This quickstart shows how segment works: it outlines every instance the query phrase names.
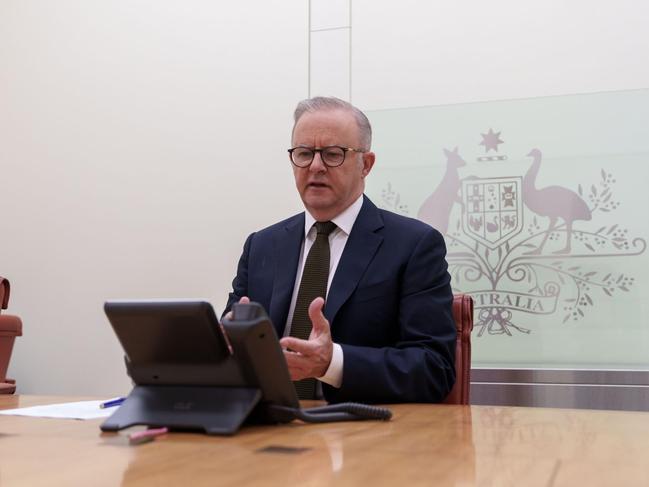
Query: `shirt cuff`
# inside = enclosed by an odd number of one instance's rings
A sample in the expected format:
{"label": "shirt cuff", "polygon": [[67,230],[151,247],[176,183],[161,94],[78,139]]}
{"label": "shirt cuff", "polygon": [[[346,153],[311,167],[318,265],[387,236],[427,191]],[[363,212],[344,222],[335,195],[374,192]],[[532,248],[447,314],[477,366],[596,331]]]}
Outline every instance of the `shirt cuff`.
{"label": "shirt cuff", "polygon": [[323,376],[317,379],[336,388],[340,388],[342,383],[343,367],[343,353],[342,348],[338,343],[333,343],[333,350],[331,362],[326,372]]}

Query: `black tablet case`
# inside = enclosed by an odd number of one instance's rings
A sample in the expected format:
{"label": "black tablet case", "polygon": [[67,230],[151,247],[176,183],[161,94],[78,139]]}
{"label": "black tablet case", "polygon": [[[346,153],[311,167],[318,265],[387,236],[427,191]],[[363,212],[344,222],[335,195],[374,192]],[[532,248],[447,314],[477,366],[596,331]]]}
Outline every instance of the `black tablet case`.
{"label": "black tablet case", "polygon": [[269,403],[299,409],[299,403],[273,326],[262,307],[255,303],[235,306],[233,319],[224,319],[220,325],[210,304],[203,301],[115,301],[104,304],[105,312],[124,350],[127,370],[136,386],[124,402],[101,426],[102,431],[115,431],[135,425],[190,430],[202,430],[210,434],[234,434],[244,422],[288,422],[294,417],[268,408]]}

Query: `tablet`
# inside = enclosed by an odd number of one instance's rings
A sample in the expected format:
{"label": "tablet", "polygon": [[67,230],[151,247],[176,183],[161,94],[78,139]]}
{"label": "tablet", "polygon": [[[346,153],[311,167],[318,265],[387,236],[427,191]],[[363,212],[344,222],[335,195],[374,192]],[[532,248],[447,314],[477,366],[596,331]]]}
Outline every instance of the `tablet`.
{"label": "tablet", "polygon": [[386,409],[351,403],[307,409],[301,409],[275,329],[262,306],[258,303],[234,304],[231,316],[219,324],[211,304],[204,301],[112,301],[105,303],[105,312],[125,352],[128,373],[135,383],[135,387],[117,410],[99,426],[104,431],[117,431],[134,425],[165,426],[174,429],[202,430],[209,434],[234,434],[244,422],[265,423],[285,423],[297,418],[307,422],[343,421],[365,419],[389,420],[392,414]]}
{"label": "tablet", "polygon": [[[211,304],[204,301],[175,300],[171,301],[110,301],[105,303],[105,312],[124,351],[127,370],[136,387],[116,413],[101,426],[104,431],[115,431],[135,424],[164,425],[173,427],[202,429],[214,433],[234,433],[244,419],[254,422],[289,422],[295,417],[268,406],[273,405],[299,409],[299,402],[274,328],[263,307],[256,303],[234,306],[234,317],[219,324]],[[187,412],[188,404],[197,414]]]}
{"label": "tablet", "polygon": [[235,360],[230,360],[231,348],[221,328],[211,305],[204,301],[110,301],[105,303],[104,310],[124,351],[129,375],[137,385],[227,385],[232,386],[245,385],[241,369]]}

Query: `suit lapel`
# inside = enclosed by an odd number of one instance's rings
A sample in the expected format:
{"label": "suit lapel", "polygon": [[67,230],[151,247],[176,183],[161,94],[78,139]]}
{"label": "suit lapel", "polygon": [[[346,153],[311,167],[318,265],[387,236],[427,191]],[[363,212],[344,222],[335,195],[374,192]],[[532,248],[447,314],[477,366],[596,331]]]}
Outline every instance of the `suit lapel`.
{"label": "suit lapel", "polygon": [[334,319],[341,306],[345,303],[357,286],[366,269],[374,257],[384,238],[375,231],[383,227],[383,222],[378,210],[368,198],[364,196],[363,205],[349,236],[332,282],[325,307],[325,316],[333,326]]}
{"label": "suit lapel", "polygon": [[304,214],[302,213],[289,221],[284,228],[280,229],[273,237],[275,264],[273,285],[269,313],[271,319],[277,331],[278,337],[282,336],[285,326],[293,290],[302,241],[304,237]]}

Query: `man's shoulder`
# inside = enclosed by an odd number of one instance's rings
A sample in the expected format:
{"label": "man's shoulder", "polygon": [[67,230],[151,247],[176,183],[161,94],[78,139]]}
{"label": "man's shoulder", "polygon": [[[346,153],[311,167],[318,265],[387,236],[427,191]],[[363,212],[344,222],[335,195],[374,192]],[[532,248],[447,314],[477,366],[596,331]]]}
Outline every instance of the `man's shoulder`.
{"label": "man's shoulder", "polygon": [[280,221],[263,228],[255,232],[255,236],[263,237],[266,236],[270,236],[281,230],[284,230],[295,227],[297,225],[304,226],[304,211]]}
{"label": "man's shoulder", "polygon": [[387,210],[383,209],[378,209],[386,225],[390,225],[404,227],[419,231],[427,231],[433,228],[426,223],[420,220]]}
{"label": "man's shoulder", "polygon": [[385,226],[385,231],[416,236],[420,237],[426,234],[432,233],[436,237],[442,238],[441,233],[428,224],[417,219],[393,212],[388,210],[377,208],[377,210]]}

